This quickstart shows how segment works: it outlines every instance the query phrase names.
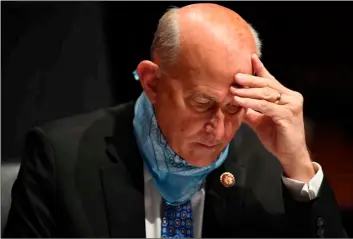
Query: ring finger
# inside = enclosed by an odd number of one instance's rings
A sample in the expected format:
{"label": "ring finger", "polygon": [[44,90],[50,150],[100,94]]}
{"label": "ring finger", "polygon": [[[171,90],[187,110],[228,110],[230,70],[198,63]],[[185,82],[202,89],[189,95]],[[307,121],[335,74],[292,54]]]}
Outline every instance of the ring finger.
{"label": "ring finger", "polygon": [[268,87],[258,88],[239,88],[231,87],[230,91],[234,94],[241,97],[245,98],[249,98],[265,100],[270,102],[279,104],[284,105],[282,104],[286,104],[289,102],[286,102],[285,97],[277,91],[273,89]]}

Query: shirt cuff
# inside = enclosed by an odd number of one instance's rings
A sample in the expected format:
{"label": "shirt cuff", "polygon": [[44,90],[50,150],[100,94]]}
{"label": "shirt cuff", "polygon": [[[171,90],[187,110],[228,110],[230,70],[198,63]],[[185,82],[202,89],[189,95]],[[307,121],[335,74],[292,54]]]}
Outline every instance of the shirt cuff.
{"label": "shirt cuff", "polygon": [[315,199],[318,195],[319,190],[321,186],[323,179],[323,174],[321,166],[317,163],[313,161],[313,165],[316,173],[314,177],[307,183],[297,180],[289,178],[282,176],[282,178],[283,182],[290,192],[295,199],[299,201],[309,201]]}

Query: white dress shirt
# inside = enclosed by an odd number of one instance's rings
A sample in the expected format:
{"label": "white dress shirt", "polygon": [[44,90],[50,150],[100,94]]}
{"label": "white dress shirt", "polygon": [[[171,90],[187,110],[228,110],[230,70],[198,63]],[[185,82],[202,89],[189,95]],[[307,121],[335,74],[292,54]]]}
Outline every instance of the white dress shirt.
{"label": "white dress shirt", "polygon": [[[144,180],[145,216],[146,234],[146,238],[161,238],[161,196],[154,184],[151,176],[146,167],[144,167]],[[282,176],[283,182],[296,200],[305,201],[314,199],[317,195],[323,180],[323,174],[321,166],[317,163],[313,162],[316,173],[314,177],[307,184],[303,182]],[[203,213],[205,197],[205,190],[203,186],[191,199],[194,234],[194,238],[201,238],[202,229]]]}

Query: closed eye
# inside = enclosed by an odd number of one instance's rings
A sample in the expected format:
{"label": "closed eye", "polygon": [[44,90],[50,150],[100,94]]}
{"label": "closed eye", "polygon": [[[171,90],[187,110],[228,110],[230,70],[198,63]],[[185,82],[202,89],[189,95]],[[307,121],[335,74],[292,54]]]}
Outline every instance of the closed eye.
{"label": "closed eye", "polygon": [[234,114],[238,112],[241,108],[239,105],[229,104],[225,107],[225,111],[229,114]]}
{"label": "closed eye", "polygon": [[211,107],[212,106],[212,102],[210,101],[206,102],[195,102],[194,104],[196,108],[205,109],[207,109]]}

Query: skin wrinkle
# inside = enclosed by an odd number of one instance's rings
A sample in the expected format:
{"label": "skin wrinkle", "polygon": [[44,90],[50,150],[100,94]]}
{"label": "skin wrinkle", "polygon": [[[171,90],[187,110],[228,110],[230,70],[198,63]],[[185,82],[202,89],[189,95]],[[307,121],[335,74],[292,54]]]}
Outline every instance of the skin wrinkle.
{"label": "skin wrinkle", "polygon": [[[195,166],[202,167],[209,165],[216,159],[233,137],[243,120],[245,109],[239,108],[231,114],[230,110],[235,104],[229,87],[234,83],[234,75],[239,72],[247,74],[252,73],[251,55],[256,52],[256,44],[248,24],[236,13],[219,5],[213,4],[198,3],[181,8],[178,12],[178,22],[180,30],[180,52],[176,63],[161,75],[157,77],[158,65],[154,62],[145,61],[139,64],[138,70],[142,85],[146,94],[154,106],[157,120],[161,130],[171,148],[189,163]],[[204,111],[196,109],[193,100],[197,94],[203,94],[213,98],[212,106]],[[215,147],[209,148],[203,145],[215,145]]]}

